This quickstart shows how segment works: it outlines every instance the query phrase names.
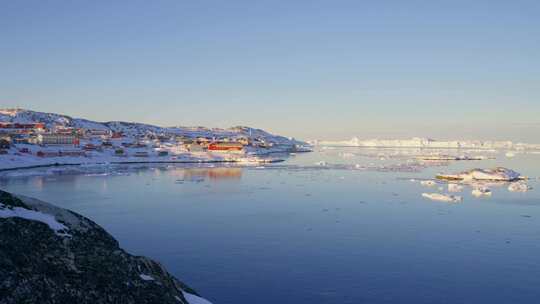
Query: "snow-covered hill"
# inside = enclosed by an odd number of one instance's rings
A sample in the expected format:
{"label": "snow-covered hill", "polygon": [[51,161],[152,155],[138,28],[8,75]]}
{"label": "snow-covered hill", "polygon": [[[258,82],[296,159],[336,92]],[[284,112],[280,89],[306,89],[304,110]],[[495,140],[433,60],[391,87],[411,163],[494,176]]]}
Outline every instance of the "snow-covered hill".
{"label": "snow-covered hill", "polygon": [[104,130],[109,130],[115,132],[122,132],[127,136],[139,136],[151,134],[160,135],[181,135],[189,137],[233,137],[244,136],[250,138],[258,138],[271,143],[285,145],[302,145],[306,143],[290,138],[271,134],[263,130],[242,126],[225,129],[198,127],[163,127],[141,123],[116,121],[106,122],[98,122],[80,118],[73,118],[69,116],[60,114],[39,112],[22,109],[0,109],[0,122],[27,123],[44,123],[48,129],[53,129],[56,127],[65,127]]}

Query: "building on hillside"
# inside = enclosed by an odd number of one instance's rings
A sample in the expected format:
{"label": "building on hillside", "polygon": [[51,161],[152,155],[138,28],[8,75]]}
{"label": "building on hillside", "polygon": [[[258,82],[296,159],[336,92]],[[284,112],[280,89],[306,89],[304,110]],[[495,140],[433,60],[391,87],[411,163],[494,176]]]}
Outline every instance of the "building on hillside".
{"label": "building on hillside", "polygon": [[243,152],[244,145],[242,143],[236,142],[219,142],[217,143],[211,143],[208,147],[208,151],[215,152],[227,152],[232,153],[230,152],[236,153]]}
{"label": "building on hillside", "polygon": [[191,143],[193,144],[186,145],[188,151],[191,152],[204,152],[206,150],[205,147],[200,145],[196,143]]}
{"label": "building on hillside", "polygon": [[0,122],[0,129],[17,129],[22,130],[20,129],[35,130],[44,130],[45,128],[45,124],[41,123],[18,123],[4,122]]}
{"label": "building on hillside", "polygon": [[79,143],[79,138],[73,135],[56,134],[52,133],[47,133],[45,134],[38,134],[37,139],[37,144],[42,145],[78,145]]}
{"label": "building on hillside", "polygon": [[112,139],[118,139],[124,137],[123,133],[121,132],[113,132],[111,136]]}

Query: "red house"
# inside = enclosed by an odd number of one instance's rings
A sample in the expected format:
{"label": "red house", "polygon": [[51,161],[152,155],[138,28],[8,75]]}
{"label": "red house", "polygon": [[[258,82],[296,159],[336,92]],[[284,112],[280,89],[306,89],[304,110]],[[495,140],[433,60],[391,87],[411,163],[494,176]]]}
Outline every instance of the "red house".
{"label": "red house", "polygon": [[243,147],[244,147],[241,143],[233,142],[224,142],[220,143],[212,143],[208,146],[208,150],[210,151],[223,152],[239,152],[243,151]]}

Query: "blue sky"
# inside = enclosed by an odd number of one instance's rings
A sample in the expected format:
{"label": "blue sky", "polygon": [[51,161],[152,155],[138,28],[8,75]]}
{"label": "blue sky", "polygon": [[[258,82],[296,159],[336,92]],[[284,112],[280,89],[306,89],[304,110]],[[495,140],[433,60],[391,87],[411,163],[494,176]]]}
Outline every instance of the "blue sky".
{"label": "blue sky", "polygon": [[138,121],[163,125],[200,125],[224,127],[235,125],[249,125],[300,138],[398,137],[425,136],[440,138],[486,138],[540,141],[540,102],[540,1],[181,1],[0,1],[0,107],[20,107],[93,119]]}

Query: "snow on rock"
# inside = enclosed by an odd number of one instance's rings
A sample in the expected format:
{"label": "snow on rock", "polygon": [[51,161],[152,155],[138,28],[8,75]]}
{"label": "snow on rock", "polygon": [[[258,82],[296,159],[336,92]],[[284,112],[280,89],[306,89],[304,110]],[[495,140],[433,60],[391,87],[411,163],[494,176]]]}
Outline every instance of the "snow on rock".
{"label": "snow on rock", "polygon": [[512,182],[508,187],[508,191],[513,192],[526,192],[532,189],[533,188],[524,182]]}
{"label": "snow on rock", "polygon": [[62,236],[71,236],[65,232],[70,229],[64,225],[56,220],[56,218],[52,215],[20,207],[11,207],[0,203],[0,218],[5,218],[16,217],[25,219],[29,220],[38,221],[47,224],[50,228],[50,229],[54,230],[57,235]]}
{"label": "snow on rock", "polygon": [[140,274],[139,276],[142,280],[147,281],[153,281],[155,280],[152,276],[144,274]]}
{"label": "snow on rock", "polygon": [[205,299],[198,296],[184,291],[183,294],[184,298],[190,303],[188,304],[212,304],[212,303]]}
{"label": "snow on rock", "polygon": [[[131,255],[119,247],[119,243],[101,227],[83,216],[38,200],[13,194],[0,190],[0,251],[1,279],[3,284],[9,287],[6,292],[0,292],[0,303],[47,303],[51,301],[50,295],[54,294],[56,299],[69,299],[69,301],[58,301],[64,303],[123,303],[127,304],[150,303],[208,304],[193,289],[170,274],[161,264],[145,257]],[[57,238],[53,230],[58,231],[67,226],[72,236],[68,238]],[[12,217],[20,217],[30,220],[20,220]],[[95,278],[99,278],[99,284],[95,284]]]}
{"label": "snow on rock", "polygon": [[461,192],[463,190],[463,186],[459,185],[460,184],[449,183],[448,186],[448,191],[451,192]]}
{"label": "snow on rock", "polygon": [[426,198],[431,200],[438,201],[454,203],[460,202],[462,201],[462,197],[460,196],[456,196],[447,194],[437,193],[422,193],[422,196]]}
{"label": "snow on rock", "polygon": [[440,174],[436,176],[438,179],[453,180],[480,180],[503,181],[514,181],[520,179],[521,177],[520,173],[506,168],[500,167],[490,169],[478,169],[478,168],[470,170],[455,174]]}

